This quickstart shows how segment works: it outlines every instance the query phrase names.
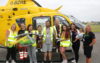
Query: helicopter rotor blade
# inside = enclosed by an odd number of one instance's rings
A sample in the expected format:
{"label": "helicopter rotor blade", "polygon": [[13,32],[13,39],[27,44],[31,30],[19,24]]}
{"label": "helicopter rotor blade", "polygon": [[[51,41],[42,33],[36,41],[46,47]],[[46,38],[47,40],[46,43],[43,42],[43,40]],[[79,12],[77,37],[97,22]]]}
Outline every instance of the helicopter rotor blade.
{"label": "helicopter rotor blade", "polygon": [[37,1],[33,0],[32,0],[37,6],[42,7]]}

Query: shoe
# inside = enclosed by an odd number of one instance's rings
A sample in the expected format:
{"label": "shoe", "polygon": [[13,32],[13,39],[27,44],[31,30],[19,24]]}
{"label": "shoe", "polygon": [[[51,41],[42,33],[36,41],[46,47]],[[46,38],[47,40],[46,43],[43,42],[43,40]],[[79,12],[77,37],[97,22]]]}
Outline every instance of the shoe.
{"label": "shoe", "polygon": [[35,51],[36,52],[38,52],[37,48]]}
{"label": "shoe", "polygon": [[47,61],[43,61],[43,63],[49,63]]}
{"label": "shoe", "polygon": [[70,62],[75,63],[76,63],[76,60],[75,59]]}
{"label": "shoe", "polygon": [[13,59],[11,62],[12,63],[16,63]]}
{"label": "shoe", "polygon": [[68,63],[68,61],[67,60],[63,60],[62,63]]}
{"label": "shoe", "polygon": [[52,63],[52,61],[50,60],[48,60],[48,63]]}
{"label": "shoe", "polygon": [[6,61],[6,63],[9,63],[9,61]]}

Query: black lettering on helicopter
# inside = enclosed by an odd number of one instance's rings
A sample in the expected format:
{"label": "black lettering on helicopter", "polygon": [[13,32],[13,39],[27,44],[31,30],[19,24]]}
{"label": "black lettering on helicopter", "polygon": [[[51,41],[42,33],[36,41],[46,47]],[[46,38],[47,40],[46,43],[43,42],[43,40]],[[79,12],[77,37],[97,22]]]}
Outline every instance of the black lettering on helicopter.
{"label": "black lettering on helicopter", "polygon": [[19,1],[21,0],[16,0],[18,1],[13,1],[9,4],[13,5],[22,4],[26,4],[26,1],[24,0]]}

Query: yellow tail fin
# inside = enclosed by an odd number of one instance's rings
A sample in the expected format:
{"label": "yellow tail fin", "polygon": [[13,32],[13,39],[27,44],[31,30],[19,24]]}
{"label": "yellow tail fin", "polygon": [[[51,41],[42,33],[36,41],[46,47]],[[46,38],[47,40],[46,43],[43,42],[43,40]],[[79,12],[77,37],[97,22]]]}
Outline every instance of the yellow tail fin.
{"label": "yellow tail fin", "polygon": [[62,5],[56,9],[55,10],[57,11],[61,9],[62,7]]}

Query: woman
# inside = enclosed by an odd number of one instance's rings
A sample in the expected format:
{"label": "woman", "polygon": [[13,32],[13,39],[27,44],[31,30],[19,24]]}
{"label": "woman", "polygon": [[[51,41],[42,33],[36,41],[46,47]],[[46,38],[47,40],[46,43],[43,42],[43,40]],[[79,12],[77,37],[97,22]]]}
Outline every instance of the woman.
{"label": "woman", "polygon": [[79,32],[76,27],[75,24],[72,24],[71,27],[71,36],[72,34],[71,38],[72,42],[72,46],[75,56],[75,62],[78,63],[79,57],[79,51],[80,46],[80,42],[79,38],[76,42],[75,39],[76,41],[76,36],[77,36]]}
{"label": "woman", "polygon": [[91,30],[91,26],[89,25],[87,25],[85,29],[85,34],[83,36],[83,40],[84,38],[83,43],[84,49],[84,53],[86,57],[86,63],[91,63],[91,56],[93,48],[93,46],[96,42],[95,35]]}
{"label": "woman", "polygon": [[14,44],[15,38],[13,38],[17,36],[16,27],[16,25],[14,23],[11,27],[11,29],[7,30],[6,39],[7,52],[6,61],[6,63],[9,63],[10,55],[12,59],[11,63],[16,63],[16,49],[15,45],[12,45],[13,42]]}
{"label": "woman", "polygon": [[35,43],[34,43],[28,47],[28,51],[30,60],[30,63],[37,63],[36,50],[36,35],[31,35],[33,34],[37,34],[37,32],[35,31],[33,31],[33,27],[30,23],[27,28],[28,33],[33,33],[29,35],[29,36],[35,40]]}
{"label": "woman", "polygon": [[63,25],[62,28],[61,38],[60,47],[60,52],[62,56],[63,60],[62,63],[68,63],[66,55],[65,56],[66,47],[69,47],[71,45],[70,38],[70,33],[68,27],[65,25]]}
{"label": "woman", "polygon": [[[22,60],[27,58],[27,47],[23,46],[19,44],[18,43],[18,48],[21,61]],[[26,27],[24,23],[21,23],[20,26],[20,30],[18,31],[18,35],[25,33],[26,29]],[[17,38],[19,39],[23,37],[22,35],[21,37]]]}

